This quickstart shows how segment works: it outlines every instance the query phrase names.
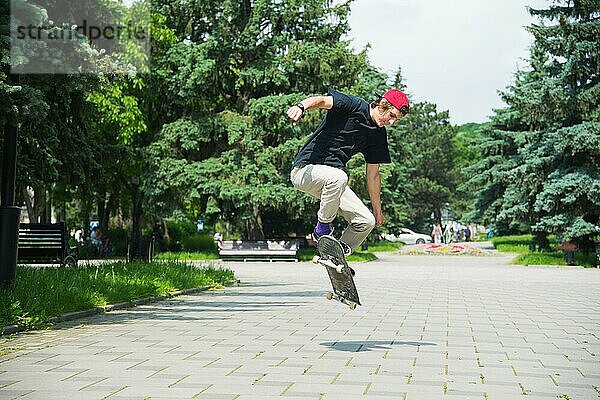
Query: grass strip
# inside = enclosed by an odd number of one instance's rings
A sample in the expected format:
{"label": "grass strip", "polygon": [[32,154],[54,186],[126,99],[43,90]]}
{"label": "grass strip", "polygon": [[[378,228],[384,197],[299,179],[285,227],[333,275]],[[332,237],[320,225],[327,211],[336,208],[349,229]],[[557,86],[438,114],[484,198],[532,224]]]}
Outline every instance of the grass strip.
{"label": "grass strip", "polygon": [[202,252],[168,252],[158,253],[154,259],[160,260],[173,261],[178,260],[182,261],[187,260],[219,260],[219,255],[217,251],[206,251]]}
{"label": "grass strip", "polygon": [[394,252],[398,250],[405,245],[401,242],[379,241],[381,242],[371,242],[367,243],[368,248],[368,252]]}
{"label": "grass strip", "polygon": [[[354,251],[347,259],[348,262],[361,262],[372,261],[378,259],[373,253],[364,251]],[[300,261],[311,261],[317,253],[315,248],[305,248],[299,250],[298,257]]]}
{"label": "grass strip", "polygon": [[[563,252],[530,252],[528,253],[520,254],[511,262],[516,265],[547,265],[566,266],[567,264]],[[576,253],[576,265],[583,266],[587,268],[594,267],[595,265],[595,255],[591,254],[585,255],[580,253]]]}
{"label": "grass strip", "polygon": [[177,261],[150,262],[138,262],[130,263],[120,262],[110,263],[96,266],[86,265],[76,268],[41,268],[19,267],[14,288],[10,291],[0,291],[0,326],[15,325],[23,326],[27,329],[38,329],[48,326],[50,318],[70,312],[85,310],[100,306],[167,294],[174,291],[190,288],[206,286],[219,287],[233,280],[234,276],[232,270],[218,269],[207,266],[200,268],[188,263]]}
{"label": "grass strip", "polygon": [[[511,236],[493,237],[492,242],[498,251],[508,253],[517,253],[518,255],[512,262],[512,264],[519,265],[552,265],[563,266],[567,265],[563,250],[549,251],[539,251],[531,252],[529,246],[533,239],[533,235],[515,235]],[[595,254],[584,254],[580,252],[576,252],[576,264],[585,267],[593,267],[595,264]],[[550,235],[549,239],[551,246],[558,244],[554,235]]]}
{"label": "grass strip", "polygon": [[501,252],[512,253],[524,254],[529,252],[529,246],[532,240],[533,240],[533,236],[529,234],[523,235],[501,236],[492,238],[492,243],[497,250]]}
{"label": "grass strip", "polygon": [[[401,248],[404,244],[400,242],[380,241],[382,242],[371,242],[367,243],[367,250],[355,250],[347,259],[348,262],[363,262],[372,261],[378,259],[374,252],[394,252]],[[315,247],[300,249],[299,252],[299,261],[311,261],[313,257],[317,254]]]}
{"label": "grass strip", "polygon": [[[377,252],[392,252],[396,251],[402,247],[404,243],[398,242],[393,242],[384,241],[380,242],[376,242],[368,243],[368,251],[355,251],[348,259],[348,261],[353,262],[371,261],[378,258],[372,253]],[[219,259],[219,256],[217,252],[167,252],[156,254],[156,260],[177,261],[204,260],[212,260]],[[311,261],[316,253],[315,248],[305,248],[299,250],[299,261]]]}

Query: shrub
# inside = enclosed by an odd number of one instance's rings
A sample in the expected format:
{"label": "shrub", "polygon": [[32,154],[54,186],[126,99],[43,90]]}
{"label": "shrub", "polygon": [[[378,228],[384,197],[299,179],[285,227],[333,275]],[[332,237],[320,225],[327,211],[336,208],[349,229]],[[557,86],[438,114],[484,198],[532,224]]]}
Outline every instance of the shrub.
{"label": "shrub", "polygon": [[182,245],[182,250],[188,252],[216,251],[217,249],[212,236],[207,234],[201,234],[195,233],[195,234],[188,236],[183,237],[181,241]]}
{"label": "shrub", "polygon": [[128,239],[130,232],[127,228],[113,228],[109,231],[108,235],[110,242],[114,248],[115,252],[115,256],[127,256],[127,245]]}
{"label": "shrub", "polygon": [[179,221],[169,219],[171,220],[165,220],[167,227],[169,238],[167,245],[167,250],[177,252],[183,250],[183,239],[194,235],[197,233],[196,226],[193,221]]}

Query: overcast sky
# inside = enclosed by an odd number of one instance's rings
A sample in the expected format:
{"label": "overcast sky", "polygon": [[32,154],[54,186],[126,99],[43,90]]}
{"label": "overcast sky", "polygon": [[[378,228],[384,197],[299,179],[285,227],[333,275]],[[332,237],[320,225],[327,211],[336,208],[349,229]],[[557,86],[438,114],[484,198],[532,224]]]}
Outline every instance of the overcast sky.
{"label": "overcast sky", "polygon": [[524,59],[529,57],[528,49],[533,37],[523,28],[538,20],[530,16],[525,7],[545,8],[548,2],[543,0],[354,0],[350,17],[351,32],[350,37],[356,50],[360,50],[369,42],[372,47],[369,52],[371,63],[383,71],[392,74],[400,65],[411,98],[416,101],[429,101],[438,105],[438,110],[449,110],[451,123],[456,124],[486,121],[492,110],[504,106],[497,92],[510,84],[518,66],[526,66]]}

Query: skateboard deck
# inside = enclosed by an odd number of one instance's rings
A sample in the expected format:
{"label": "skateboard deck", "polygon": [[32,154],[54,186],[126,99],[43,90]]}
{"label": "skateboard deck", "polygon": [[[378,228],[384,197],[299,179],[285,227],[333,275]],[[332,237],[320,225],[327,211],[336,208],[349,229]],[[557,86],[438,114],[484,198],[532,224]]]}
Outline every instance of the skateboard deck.
{"label": "skateboard deck", "polygon": [[334,299],[348,305],[351,309],[355,309],[357,305],[361,305],[356,287],[353,278],[354,272],[347,263],[341,246],[337,239],[328,235],[324,235],[317,241],[317,248],[319,255],[314,257],[313,262],[318,263],[325,266],[332,285],[333,291],[326,294],[329,300]]}

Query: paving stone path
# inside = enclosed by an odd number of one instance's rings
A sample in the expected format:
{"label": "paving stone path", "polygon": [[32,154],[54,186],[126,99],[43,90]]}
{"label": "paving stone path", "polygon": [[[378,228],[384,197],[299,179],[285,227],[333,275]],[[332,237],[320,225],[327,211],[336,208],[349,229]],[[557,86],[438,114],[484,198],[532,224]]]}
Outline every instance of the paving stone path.
{"label": "paving stone path", "polygon": [[329,283],[324,270],[309,263],[229,263],[243,283],[239,286],[192,295],[59,325],[57,329],[25,333],[0,340],[0,399],[244,399],[294,398],[305,399],[574,399],[600,399],[600,270],[593,269],[510,267],[507,257],[440,257],[383,255],[379,261],[354,265],[363,306],[352,312],[342,304],[324,299]]}

